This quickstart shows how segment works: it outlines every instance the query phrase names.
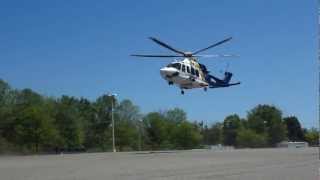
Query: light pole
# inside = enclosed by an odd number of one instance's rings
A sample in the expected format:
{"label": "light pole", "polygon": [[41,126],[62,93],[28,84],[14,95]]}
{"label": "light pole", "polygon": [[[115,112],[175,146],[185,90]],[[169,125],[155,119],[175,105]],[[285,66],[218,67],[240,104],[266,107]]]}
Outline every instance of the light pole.
{"label": "light pole", "polygon": [[142,120],[139,120],[139,151],[141,151],[141,133],[142,127],[141,129],[142,124]]}
{"label": "light pole", "polygon": [[263,125],[264,129],[263,130],[265,134],[267,133],[267,129],[266,128],[267,128],[266,124],[267,126],[267,121],[263,121],[264,125],[264,127]]}
{"label": "light pole", "polygon": [[109,97],[112,97],[111,104],[111,108],[112,124],[112,138],[113,148],[113,152],[116,152],[115,143],[115,133],[114,124],[115,126],[114,121],[114,117],[113,113],[114,109],[114,100],[117,95],[118,94],[108,94]]}

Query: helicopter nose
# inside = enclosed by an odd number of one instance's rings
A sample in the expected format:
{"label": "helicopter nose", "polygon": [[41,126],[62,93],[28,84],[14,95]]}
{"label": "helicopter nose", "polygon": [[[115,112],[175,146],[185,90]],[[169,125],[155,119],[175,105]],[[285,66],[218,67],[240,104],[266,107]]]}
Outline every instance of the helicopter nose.
{"label": "helicopter nose", "polygon": [[178,70],[174,68],[170,67],[165,67],[160,69],[160,73],[163,78],[167,78],[171,76],[171,77],[178,72]]}
{"label": "helicopter nose", "polygon": [[173,68],[169,67],[163,67],[165,68],[161,68],[160,71],[161,76],[165,78],[169,76],[172,76],[175,72],[176,74],[177,70]]}
{"label": "helicopter nose", "polygon": [[160,73],[162,77],[166,77],[168,73],[166,72],[168,71],[166,67],[160,69]]}

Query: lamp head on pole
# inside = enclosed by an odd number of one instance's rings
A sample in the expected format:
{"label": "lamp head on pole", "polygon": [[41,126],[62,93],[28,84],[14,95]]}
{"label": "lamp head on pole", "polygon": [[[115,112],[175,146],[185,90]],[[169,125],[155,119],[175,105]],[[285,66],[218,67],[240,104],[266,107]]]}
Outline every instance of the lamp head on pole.
{"label": "lamp head on pole", "polygon": [[115,93],[108,93],[107,96],[113,97],[117,97],[117,94]]}

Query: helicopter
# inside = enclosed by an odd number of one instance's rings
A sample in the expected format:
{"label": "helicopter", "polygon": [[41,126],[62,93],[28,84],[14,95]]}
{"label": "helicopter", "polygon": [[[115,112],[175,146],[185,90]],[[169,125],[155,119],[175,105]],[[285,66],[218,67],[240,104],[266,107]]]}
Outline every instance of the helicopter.
{"label": "helicopter", "polygon": [[158,39],[153,37],[149,37],[149,39],[161,46],[165,48],[170,50],[176,54],[172,55],[165,55],[143,54],[132,54],[131,56],[146,58],[180,58],[179,60],[175,60],[164,67],[160,69],[160,76],[167,81],[169,85],[176,85],[180,88],[182,96],[185,93],[184,90],[196,88],[203,88],[205,92],[209,88],[217,88],[228,87],[241,84],[240,82],[230,83],[233,74],[225,70],[223,78],[219,78],[215,76],[211,75],[204,64],[199,63],[198,58],[206,58],[229,57],[233,57],[236,55],[220,55],[216,54],[212,55],[200,55],[199,53],[220,45],[229,41],[233,38],[230,37],[202,49],[197,50],[193,52],[187,52],[181,51],[163,42]]}

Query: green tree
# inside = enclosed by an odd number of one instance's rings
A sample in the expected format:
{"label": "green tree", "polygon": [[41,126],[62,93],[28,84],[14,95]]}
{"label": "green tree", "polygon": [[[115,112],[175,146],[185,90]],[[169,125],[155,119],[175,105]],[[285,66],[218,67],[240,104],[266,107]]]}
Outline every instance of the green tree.
{"label": "green tree", "polygon": [[168,137],[163,146],[167,148],[175,148],[176,144],[176,136],[175,131],[177,130],[176,127],[179,126],[180,126],[180,124],[187,121],[187,115],[185,111],[179,108],[175,108],[167,110],[163,113],[162,114],[162,115],[164,118],[166,125],[166,129],[167,137]]}
{"label": "green tree", "polygon": [[29,106],[18,113],[14,128],[16,137],[15,138],[16,142],[22,147],[26,147],[36,152],[37,152],[42,148],[50,149],[55,145],[51,144],[56,140],[57,136],[57,132],[53,125],[53,121],[51,117],[40,107],[34,106]]}
{"label": "green tree", "polygon": [[6,146],[10,139],[11,141],[14,135],[14,117],[15,113],[13,113],[13,105],[14,99],[16,94],[11,88],[8,83],[0,79],[0,138],[1,136],[3,146],[2,147]]}
{"label": "green tree", "polygon": [[61,98],[57,100],[56,104],[55,123],[61,139],[58,141],[61,142],[62,147],[58,147],[60,148],[68,150],[76,150],[82,148],[83,148],[84,136],[84,134],[83,125],[81,121],[81,117],[76,105],[77,105],[77,101],[78,100],[73,97],[63,96]]}
{"label": "green tree", "polygon": [[120,151],[125,150],[127,150],[138,149],[139,139],[139,134],[141,130],[141,126],[140,121],[142,119],[142,115],[140,114],[139,107],[133,104],[130,100],[126,99],[122,101],[121,101],[119,105],[116,108],[116,127],[115,125],[116,133],[116,144],[119,148]]}
{"label": "green tree", "polygon": [[270,146],[274,146],[286,138],[286,128],[284,124],[282,122],[282,114],[281,110],[280,110],[274,106],[266,105],[259,105],[255,107],[250,111],[249,111],[247,116],[249,128],[253,130],[258,134],[266,134],[267,138],[268,145]]}
{"label": "green tree", "polygon": [[[118,105],[117,100],[114,96],[105,95],[101,95],[103,96],[98,97],[94,105],[96,112],[96,116],[94,124],[93,129],[95,135],[96,141],[95,140],[96,144],[100,147],[98,148],[104,151],[110,149],[112,146],[112,141],[111,136],[112,138],[112,129],[111,131],[112,126],[111,122],[112,118],[111,119],[112,113],[112,103],[115,110]],[[116,117],[116,113],[114,110],[114,114]]]}
{"label": "green tree", "polygon": [[283,119],[284,122],[286,126],[287,130],[287,136],[290,141],[303,141],[304,139],[303,131],[300,124],[299,120],[295,116],[291,116]]}
{"label": "green tree", "polygon": [[116,145],[119,150],[128,150],[137,149],[141,138],[141,143],[144,149],[189,149],[199,147],[200,143],[207,144],[218,144],[233,145],[239,147],[256,147],[273,146],[287,137],[293,141],[305,139],[311,145],[318,145],[319,133],[317,129],[302,130],[298,120],[295,116],[283,118],[280,110],[274,106],[266,105],[258,105],[248,112],[247,119],[241,119],[236,114],[226,117],[223,123],[216,123],[209,128],[202,122],[198,123],[188,122],[186,112],[179,108],[170,109],[162,113],[156,112],[149,113],[142,118],[138,107],[127,99],[119,103],[114,96],[102,95],[92,102],[85,98],[78,98],[65,96],[54,98],[43,96],[29,89],[17,90],[11,88],[9,84],[0,79],[0,152],[22,150],[37,152],[42,151],[50,151],[54,148],[61,148],[69,150],[75,150],[84,147],[91,150],[110,150],[112,145],[111,136],[111,104],[113,104],[114,110]]}
{"label": "green tree", "polygon": [[202,142],[203,145],[207,145],[210,144],[209,141],[209,129],[207,125],[204,125],[203,128],[199,128],[201,129],[200,133],[202,136],[203,137]]}
{"label": "green tree", "polygon": [[83,143],[87,150],[88,149],[95,149],[98,145],[99,144],[98,137],[99,136],[96,131],[97,125],[98,127],[97,120],[97,113],[93,103],[89,101],[89,100],[81,97],[79,101],[76,101],[76,105],[79,112],[79,120],[81,120],[84,132],[84,143]]}
{"label": "green tree", "polygon": [[142,116],[140,113],[139,107],[133,104],[131,100],[126,99],[122,101],[121,101],[119,105],[117,106],[116,111],[117,114],[120,120],[130,121],[135,122],[139,120],[141,120]]}
{"label": "green tree", "polygon": [[138,142],[139,130],[132,121],[120,120],[116,122],[115,130],[116,140],[116,145],[120,151],[127,150],[133,150],[133,149],[137,150],[138,148]]}
{"label": "green tree", "polygon": [[6,105],[8,103],[10,95],[10,93],[12,90],[8,83],[4,81],[1,78],[0,81],[0,106],[1,104],[0,108],[6,107],[3,105]]}
{"label": "green tree", "polygon": [[175,109],[168,110],[165,114],[166,119],[170,121],[175,123],[176,124],[183,122],[187,120],[187,115],[185,111],[179,108],[173,108]]}
{"label": "green tree", "polygon": [[152,148],[153,149],[158,149],[162,147],[169,142],[169,138],[167,126],[168,124],[164,116],[161,114],[157,112],[151,112],[153,113],[148,113],[144,118],[143,120],[144,124],[148,137],[148,143]]}
{"label": "green tree", "polygon": [[307,142],[308,142],[310,146],[315,146],[319,145],[319,132],[316,128],[312,128],[308,130],[307,130],[305,134],[305,138]]}
{"label": "green tree", "polygon": [[218,144],[222,144],[222,129],[223,125],[220,123],[216,123],[212,125],[208,130],[208,139],[207,137],[208,141],[208,144],[214,145]]}
{"label": "green tree", "polygon": [[262,147],[266,146],[266,138],[264,134],[258,134],[254,131],[250,129],[243,129],[245,128],[241,129],[238,132],[236,140],[237,147],[248,147],[253,148]]}
{"label": "green tree", "polygon": [[193,126],[190,122],[185,121],[176,126],[174,132],[175,147],[179,149],[190,149],[194,148],[199,147],[202,137],[199,130]]}
{"label": "green tree", "polygon": [[55,127],[53,125],[53,120],[50,113],[49,103],[47,103],[48,99],[29,89],[24,89],[21,91],[8,91],[7,94],[8,98],[4,98],[6,106],[5,110],[1,112],[1,123],[0,127],[2,132],[2,136],[6,138],[6,140],[16,144],[21,148],[25,150],[30,150],[36,152],[43,149],[49,149],[52,147],[57,135]]}
{"label": "green tree", "polygon": [[23,90],[17,93],[15,100],[16,101],[15,104],[21,108],[22,108],[34,105],[43,105],[44,101],[44,98],[39,94],[35,92],[30,89],[23,89]]}
{"label": "green tree", "polygon": [[230,145],[235,146],[236,144],[237,131],[242,127],[240,118],[238,115],[234,114],[234,115],[227,116],[224,121],[223,124],[222,133],[223,131],[223,144],[228,145]]}

